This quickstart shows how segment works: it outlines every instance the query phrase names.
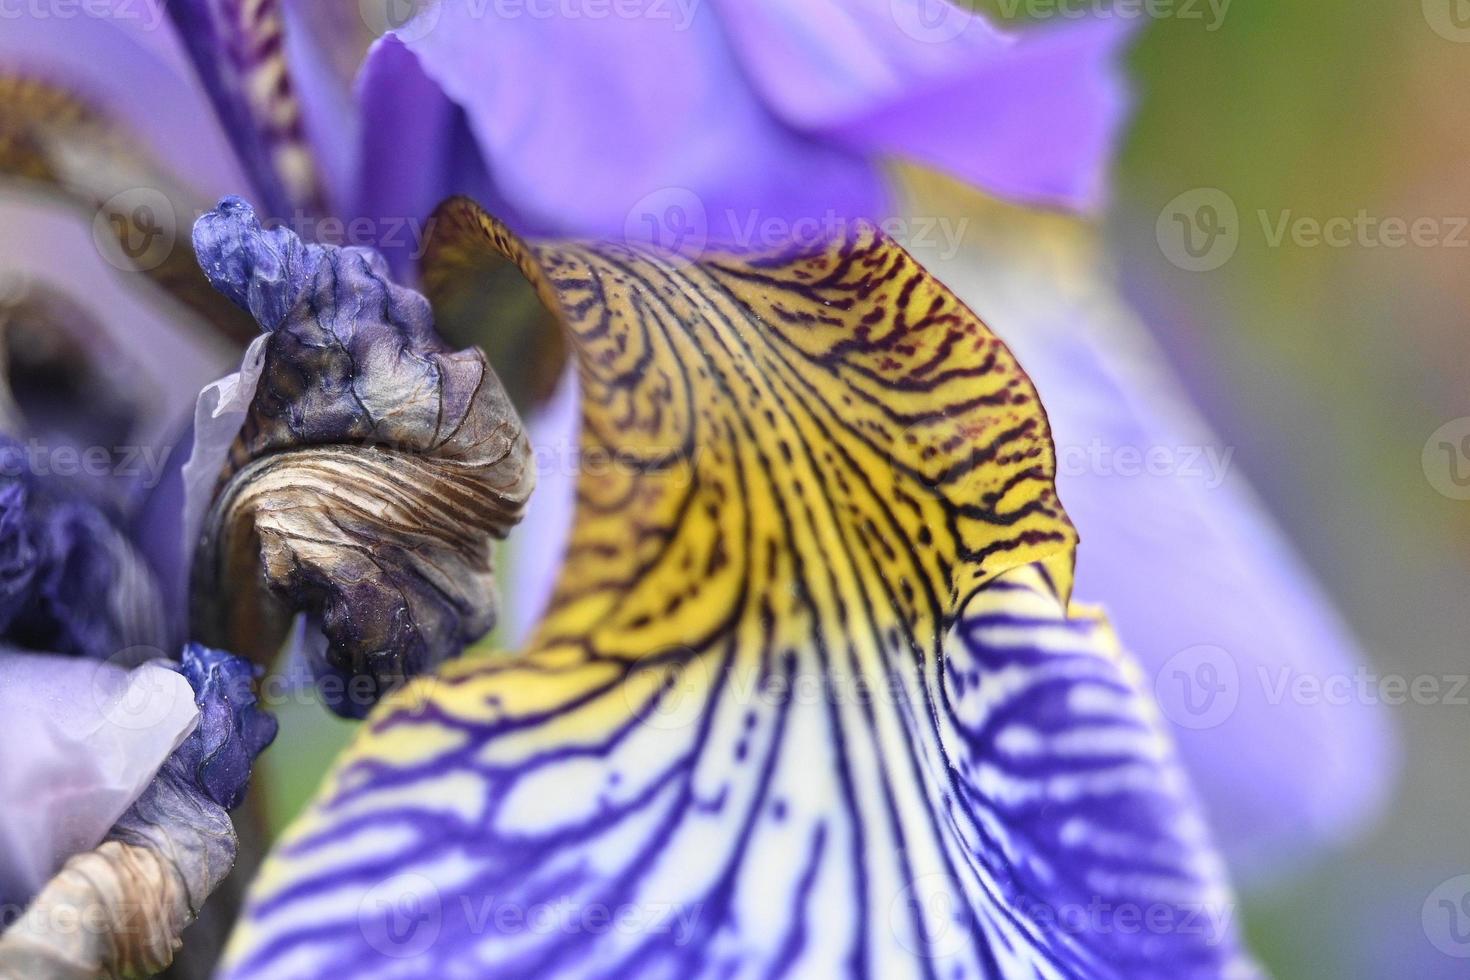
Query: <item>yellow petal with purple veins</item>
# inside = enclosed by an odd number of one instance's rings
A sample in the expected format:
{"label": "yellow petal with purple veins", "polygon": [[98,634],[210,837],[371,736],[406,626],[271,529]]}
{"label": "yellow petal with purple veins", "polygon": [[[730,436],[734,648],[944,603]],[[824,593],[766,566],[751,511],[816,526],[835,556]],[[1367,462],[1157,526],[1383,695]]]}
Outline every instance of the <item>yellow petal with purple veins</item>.
{"label": "yellow petal with purple veins", "polygon": [[999,339],[896,245],[866,228],[827,248],[776,255],[708,255],[691,262],[617,245],[521,243],[467,200],[441,207],[424,277],[436,303],[511,260],[568,330],[581,372],[583,436],[576,519],[553,605],[525,653],[448,664],[387,698],[268,864],[232,946],[226,976],[309,976],[350,966],[354,975],[601,976],[1220,976],[1237,955],[1227,923],[1216,942],[1058,925],[1058,908],[1091,900],[1219,907],[1219,873],[1168,752],[1105,629],[1065,613],[1075,535],[1055,497],[1047,421],[1027,379]]}

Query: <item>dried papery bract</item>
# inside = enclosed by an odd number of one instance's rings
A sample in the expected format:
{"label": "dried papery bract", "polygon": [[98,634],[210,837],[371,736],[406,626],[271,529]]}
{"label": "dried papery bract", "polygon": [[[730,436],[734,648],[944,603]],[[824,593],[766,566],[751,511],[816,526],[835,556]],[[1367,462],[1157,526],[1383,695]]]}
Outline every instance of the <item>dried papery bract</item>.
{"label": "dried papery bract", "polygon": [[0,979],[89,980],[94,977],[149,977],[169,966],[182,943],[181,935],[234,865],[239,844],[228,810],[242,802],[254,759],[276,736],[276,721],[257,706],[250,665],[228,653],[189,644],[179,664],[163,660],[160,665],[183,673],[193,691],[200,718],[196,727],[163,764],[157,775],[96,848],[72,856],[30,902],[21,917],[0,935]]}
{"label": "dried papery bract", "polygon": [[246,357],[258,357],[259,379],[203,528],[193,574],[193,627],[205,639],[268,663],[295,612],[316,617],[329,643],[313,666],[325,701],[340,714],[360,717],[389,689],[457,654],[492,628],[497,617],[493,546],[518,521],[534,480],[529,445],[521,423],[481,350],[452,351],[434,332],[429,304],[419,294],[391,283],[381,256],[367,249],[307,245],[286,229],[263,229],[248,206],[234,198],[200,220],[195,231],[196,250],[210,282],[253,315],[267,333]]}

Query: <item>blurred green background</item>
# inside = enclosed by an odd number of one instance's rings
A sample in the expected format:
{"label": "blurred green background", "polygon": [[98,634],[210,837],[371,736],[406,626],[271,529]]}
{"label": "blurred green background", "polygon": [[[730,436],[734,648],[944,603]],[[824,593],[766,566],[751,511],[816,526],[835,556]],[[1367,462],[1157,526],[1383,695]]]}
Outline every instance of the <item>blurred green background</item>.
{"label": "blurred green background", "polygon": [[[1470,503],[1439,494],[1420,460],[1427,441],[1444,423],[1470,415],[1470,231],[1463,230],[1470,197],[1470,5],[1457,0],[1348,4],[1295,0],[1282,3],[1234,2],[1213,32],[1200,21],[1161,18],[1146,32],[1133,57],[1140,99],[1108,224],[1131,295],[1237,460],[1335,597],[1381,673],[1463,676],[1468,668]],[[1470,706],[1409,704],[1394,710],[1405,750],[1392,810],[1374,834],[1296,877],[1246,896],[1249,937],[1266,964],[1281,977],[1470,977],[1470,960],[1448,957],[1430,944],[1420,920],[1425,901],[1439,882],[1470,871],[1465,801],[1470,801]],[[1224,190],[1240,212],[1239,250],[1219,269],[1189,273],[1166,261],[1154,236],[1158,214],[1179,193],[1200,187]],[[1346,247],[1270,241],[1257,216],[1264,210],[1273,224],[1288,208],[1294,217],[1432,220],[1438,242],[1390,247],[1388,237],[1358,232]]]}
{"label": "blurred green background", "polygon": [[[1133,57],[1139,100],[1108,225],[1129,292],[1237,460],[1330,590],[1381,672],[1440,677],[1470,669],[1467,549],[1470,503],[1437,493],[1420,460],[1427,440],[1444,423],[1470,415],[1469,232],[1456,230],[1470,210],[1470,6],[1451,0],[1353,4],[1294,0],[1283,3],[1233,3],[1212,32],[1199,20],[1160,18],[1146,31]],[[1470,871],[1464,802],[1470,799],[1470,706],[1409,704],[1394,710],[1405,750],[1392,810],[1375,833],[1299,875],[1245,896],[1251,941],[1269,968],[1282,977],[1470,977],[1470,960],[1449,957],[1430,945],[1420,921],[1425,900],[1440,881]],[[1193,188],[1218,188],[1236,204],[1240,223],[1238,251],[1219,269],[1190,273],[1168,262],[1155,239],[1155,221],[1171,199]],[[1269,240],[1258,217],[1263,210],[1274,224],[1285,211],[1311,218],[1432,219],[1440,233],[1435,244],[1391,246],[1367,231],[1344,247]]]}
{"label": "blurred green background", "polygon": [[[1427,439],[1446,422],[1470,416],[1470,227],[1457,231],[1470,203],[1470,1],[1444,0],[1343,4],[1326,0],[1236,1],[1227,6],[1159,1],[1131,57],[1138,101],[1105,228],[1126,288],[1234,457],[1337,600],[1381,673],[1449,677],[1469,670],[1470,503],[1437,493],[1421,460]],[[1389,814],[1376,830],[1350,847],[1244,894],[1252,947],[1277,977],[1470,977],[1470,959],[1454,959],[1431,946],[1420,919],[1426,900],[1438,883],[1470,871],[1470,706],[1412,704],[1393,709],[1405,748]],[[1239,211],[1238,251],[1218,268],[1192,273],[1169,262],[1155,236],[1156,221],[1176,196],[1201,187],[1222,190]],[[283,723],[302,733],[288,765],[269,758],[272,809],[277,822],[298,809],[351,727],[303,703],[282,706]],[[1271,240],[1259,216],[1274,224],[1289,210],[1292,219],[1373,221],[1432,219],[1436,242],[1390,247],[1377,230],[1355,231],[1343,247]],[[1002,19],[1047,13],[1045,0],[989,0],[985,8]]]}

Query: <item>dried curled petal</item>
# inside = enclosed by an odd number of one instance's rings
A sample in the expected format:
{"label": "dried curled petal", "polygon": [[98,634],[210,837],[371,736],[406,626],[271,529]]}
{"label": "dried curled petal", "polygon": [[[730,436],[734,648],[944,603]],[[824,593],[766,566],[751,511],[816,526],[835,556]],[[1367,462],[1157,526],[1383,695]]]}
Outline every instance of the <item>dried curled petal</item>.
{"label": "dried curled petal", "polygon": [[168,759],[138,800],[125,812],[99,847],[72,857],[0,939],[0,976],[87,978],[99,976],[146,977],[168,967],[181,943],[180,935],[234,864],[238,841],[227,810],[241,799],[253,759],[275,738],[276,721],[257,707],[248,663],[229,654],[189,644],[177,669],[191,684],[200,713],[198,725]]}
{"label": "dried curled petal", "polygon": [[492,563],[494,543],[518,520],[535,478],[521,423],[481,350],[451,351],[435,333],[426,299],[391,282],[381,256],[370,250],[305,244],[287,229],[264,230],[243,200],[227,199],[195,225],[195,248],[206,275],[218,290],[249,311],[267,333],[259,352],[259,378],[201,535],[193,576],[194,628],[206,640],[266,662],[278,648],[293,611],[317,617],[329,642],[323,660],[313,664],[324,699],[340,714],[360,717],[387,690],[458,653],[493,627],[497,613]]}
{"label": "dried curled petal", "polygon": [[238,656],[196,644],[188,644],[178,669],[194,689],[201,716],[198,727],[169,761],[169,766],[188,776],[211,801],[231,810],[242,802],[253,761],[274,738],[278,727],[274,718],[257,707],[253,684],[257,669]]}

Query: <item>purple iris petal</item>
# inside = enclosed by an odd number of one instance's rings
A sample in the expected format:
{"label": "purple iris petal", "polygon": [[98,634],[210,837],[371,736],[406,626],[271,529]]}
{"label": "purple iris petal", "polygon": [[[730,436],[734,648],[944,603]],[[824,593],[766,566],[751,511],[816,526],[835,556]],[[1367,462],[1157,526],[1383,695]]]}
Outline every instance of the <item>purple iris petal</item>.
{"label": "purple iris petal", "polygon": [[744,66],[769,105],[790,125],[864,153],[904,156],[927,163],[1005,198],[1086,208],[1102,203],[1113,146],[1126,114],[1128,100],[1119,57],[1135,23],[1123,18],[1102,18],[1029,31],[1015,38],[999,34],[979,15],[939,0],[827,0],[798,4],[772,0],[722,0],[716,5]]}
{"label": "purple iris petal", "polygon": [[357,80],[357,103],[362,117],[360,159],[351,214],[373,221],[377,245],[400,276],[410,273],[422,247],[428,217],[442,200],[456,194],[466,195],[501,213],[506,207],[482,159],[462,109],[449,100],[437,84],[425,74],[417,58],[395,37],[387,36],[374,45]]}
{"label": "purple iris petal", "polygon": [[283,51],[302,115],[302,125],[320,170],[328,205],[341,214],[351,198],[360,126],[360,119],[353,102],[351,79],[366,45],[359,46],[368,33],[356,3],[322,3],[318,0],[283,0],[282,9],[284,20]]}
{"label": "purple iris petal", "polygon": [[750,86],[713,12],[697,6],[687,24],[677,17],[615,17],[603,19],[480,16],[466,3],[443,3],[431,29],[404,31],[404,42],[420,59],[423,69],[466,113],[498,189],[514,208],[521,227],[532,232],[621,237],[646,218],[665,219],[677,203],[683,230],[714,240],[742,240],[757,234],[761,221],[821,217],[832,211],[844,218],[883,215],[885,200],[875,164],[857,154],[794,131],[775,117]]}
{"label": "purple iris petal", "polygon": [[170,671],[150,664],[129,672],[113,664],[66,657],[0,652],[0,903],[23,903],[70,855],[96,846],[127,808],[139,797],[166,759],[194,727],[199,716],[186,681]]}
{"label": "purple iris petal", "polygon": [[1383,707],[1360,700],[1298,699],[1289,694],[1296,679],[1351,679],[1366,661],[1346,626],[1230,460],[1221,441],[1195,422],[1187,406],[1158,397],[1139,403],[1129,392],[1161,389],[1138,373],[1121,373],[1109,354],[1078,345],[1027,360],[1043,390],[1060,393],[1046,403],[1059,443],[1085,456],[1090,447],[1163,449],[1174,461],[1172,473],[1124,475],[1085,463],[1059,478],[1059,493],[1085,538],[1078,559],[1078,593],[1104,600],[1121,633],[1129,637],[1149,674],[1182,756],[1197,775],[1200,791],[1227,852],[1242,870],[1265,871],[1323,841],[1342,841],[1383,813],[1395,755],[1393,733]]}

